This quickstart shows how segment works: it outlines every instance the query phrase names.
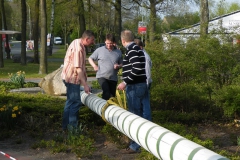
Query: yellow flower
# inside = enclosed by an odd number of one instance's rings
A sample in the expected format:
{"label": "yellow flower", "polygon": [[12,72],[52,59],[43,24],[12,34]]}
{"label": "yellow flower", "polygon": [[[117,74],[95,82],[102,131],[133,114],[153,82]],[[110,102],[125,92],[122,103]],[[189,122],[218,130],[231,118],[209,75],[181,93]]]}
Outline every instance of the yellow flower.
{"label": "yellow flower", "polygon": [[1,109],[0,107],[0,111],[4,111],[4,110],[3,106]]}
{"label": "yellow flower", "polygon": [[21,114],[21,112],[18,112],[18,114]]}
{"label": "yellow flower", "polygon": [[12,113],[12,118],[15,118],[16,116],[15,112],[13,115]]}
{"label": "yellow flower", "polygon": [[18,109],[18,106],[16,106],[12,109],[15,111],[19,110]]}

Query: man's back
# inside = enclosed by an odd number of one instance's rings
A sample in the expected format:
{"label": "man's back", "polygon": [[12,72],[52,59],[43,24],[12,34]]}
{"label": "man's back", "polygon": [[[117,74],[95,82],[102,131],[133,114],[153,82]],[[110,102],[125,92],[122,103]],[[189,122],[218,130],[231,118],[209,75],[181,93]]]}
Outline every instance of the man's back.
{"label": "man's back", "polygon": [[135,43],[131,43],[130,45],[126,47],[127,49],[123,62],[123,80],[128,84],[132,84],[146,82],[145,65],[145,57],[143,52]]}

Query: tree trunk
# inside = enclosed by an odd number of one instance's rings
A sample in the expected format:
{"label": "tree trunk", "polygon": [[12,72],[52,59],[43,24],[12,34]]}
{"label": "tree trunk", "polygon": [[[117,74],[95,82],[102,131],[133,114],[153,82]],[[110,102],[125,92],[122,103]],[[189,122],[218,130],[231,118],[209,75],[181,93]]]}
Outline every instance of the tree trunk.
{"label": "tree trunk", "polygon": [[[7,30],[6,17],[5,13],[4,0],[1,0],[1,4],[0,2],[1,6],[0,7],[2,12],[1,13],[2,20],[3,24],[2,23],[3,28],[1,29]],[[5,38],[4,46],[6,54],[6,58],[9,59],[10,59],[10,53],[11,51],[9,41],[8,35],[6,35],[6,40]],[[4,51],[3,52],[4,54]]]}
{"label": "tree trunk", "polygon": [[209,15],[208,0],[201,0],[200,13],[201,14],[200,17],[200,36],[203,37],[207,35],[208,33],[208,29]]}
{"label": "tree trunk", "polygon": [[[2,37],[1,37],[0,38],[0,68],[4,68],[3,54],[3,50],[2,41]],[[1,21],[0,23],[1,25]],[[0,17],[0,19],[1,19],[1,18]],[[0,35],[1,36],[1,34]]]}
{"label": "tree trunk", "polygon": [[79,27],[80,27],[79,29],[80,37],[86,29],[86,25],[84,13],[85,12],[84,9],[84,4],[83,0],[79,0],[77,1],[78,3],[79,20]]}
{"label": "tree trunk", "polygon": [[35,0],[35,7],[33,23],[33,31],[34,47],[34,63],[39,64],[39,51],[38,53],[39,47],[38,48],[39,44],[38,46],[39,40],[39,0]]}
{"label": "tree trunk", "polygon": [[21,65],[26,65],[26,30],[27,16],[26,1],[27,0],[21,0],[21,6],[22,18],[22,22],[21,27],[22,25],[21,32],[22,33],[21,36],[22,34],[21,39]]}
{"label": "tree trunk", "polygon": [[155,39],[156,27],[156,23],[157,17],[156,13],[157,13],[155,5],[156,5],[156,1],[152,1],[150,5],[150,18],[149,33],[149,38],[150,44],[152,41],[153,43]]}
{"label": "tree trunk", "polygon": [[122,29],[122,24],[121,9],[121,0],[116,0],[115,4],[115,8],[116,12],[115,13],[116,23],[115,34],[116,32],[115,38],[116,36],[116,42],[119,42],[120,41],[120,37]]}
{"label": "tree trunk", "polygon": [[[4,43],[5,50],[7,57],[7,59],[11,59],[10,52],[11,54],[11,48],[10,47],[8,35],[6,35],[5,45]],[[5,13],[4,0],[2,5],[3,5],[2,11],[4,12],[2,12],[3,16],[3,18],[4,30],[7,30],[8,29],[7,25],[6,14]]]}
{"label": "tree trunk", "polygon": [[[2,34],[0,34],[0,68],[3,68],[4,66],[3,56],[3,52],[2,39]],[[0,10],[0,27],[2,27],[2,15],[1,17],[2,13],[2,10]],[[2,2],[2,0],[0,2],[1,4]]]}
{"label": "tree trunk", "polygon": [[54,20],[54,16],[55,4],[55,0],[52,0],[52,4],[51,15],[50,30],[50,37],[51,35],[50,39],[50,43],[47,47],[47,54],[48,56],[52,56],[53,44],[53,40],[54,36],[53,32]]}
{"label": "tree trunk", "polygon": [[40,59],[39,74],[47,74],[47,53],[46,55],[47,47],[47,22],[46,5],[46,0],[40,0],[40,7],[41,15],[40,13],[41,21],[41,46]]}
{"label": "tree trunk", "polygon": [[[91,16],[92,13],[91,8],[91,0],[87,0],[88,10],[88,24],[89,24],[88,28],[91,28],[91,23],[92,25],[91,18],[92,14]],[[79,36],[80,38],[80,35]]]}

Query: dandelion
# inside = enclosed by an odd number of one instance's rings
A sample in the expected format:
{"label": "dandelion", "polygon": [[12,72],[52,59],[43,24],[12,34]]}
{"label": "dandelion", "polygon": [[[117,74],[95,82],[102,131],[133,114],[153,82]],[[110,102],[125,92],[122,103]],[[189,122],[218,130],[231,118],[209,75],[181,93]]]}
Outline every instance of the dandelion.
{"label": "dandelion", "polygon": [[13,111],[17,111],[18,110],[18,106],[15,106],[13,109]]}
{"label": "dandelion", "polygon": [[16,118],[16,114],[14,112],[12,115],[12,118]]}

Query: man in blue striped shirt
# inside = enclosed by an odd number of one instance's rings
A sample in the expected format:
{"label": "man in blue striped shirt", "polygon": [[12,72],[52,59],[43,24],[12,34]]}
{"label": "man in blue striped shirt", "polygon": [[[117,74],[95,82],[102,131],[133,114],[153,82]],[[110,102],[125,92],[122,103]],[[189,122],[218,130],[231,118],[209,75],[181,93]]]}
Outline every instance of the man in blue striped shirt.
{"label": "man in blue striped shirt", "polygon": [[[150,104],[149,93],[146,81],[145,64],[145,58],[144,53],[136,43],[134,43],[134,37],[133,33],[129,30],[125,30],[121,32],[121,40],[124,47],[126,48],[126,52],[123,61],[123,67],[122,76],[123,82],[120,83],[117,88],[120,90],[122,90],[126,89],[126,93],[128,108],[129,111],[139,116],[151,121],[151,111]],[[127,151],[129,153],[135,152],[139,152],[140,146],[136,142],[132,141]]]}

